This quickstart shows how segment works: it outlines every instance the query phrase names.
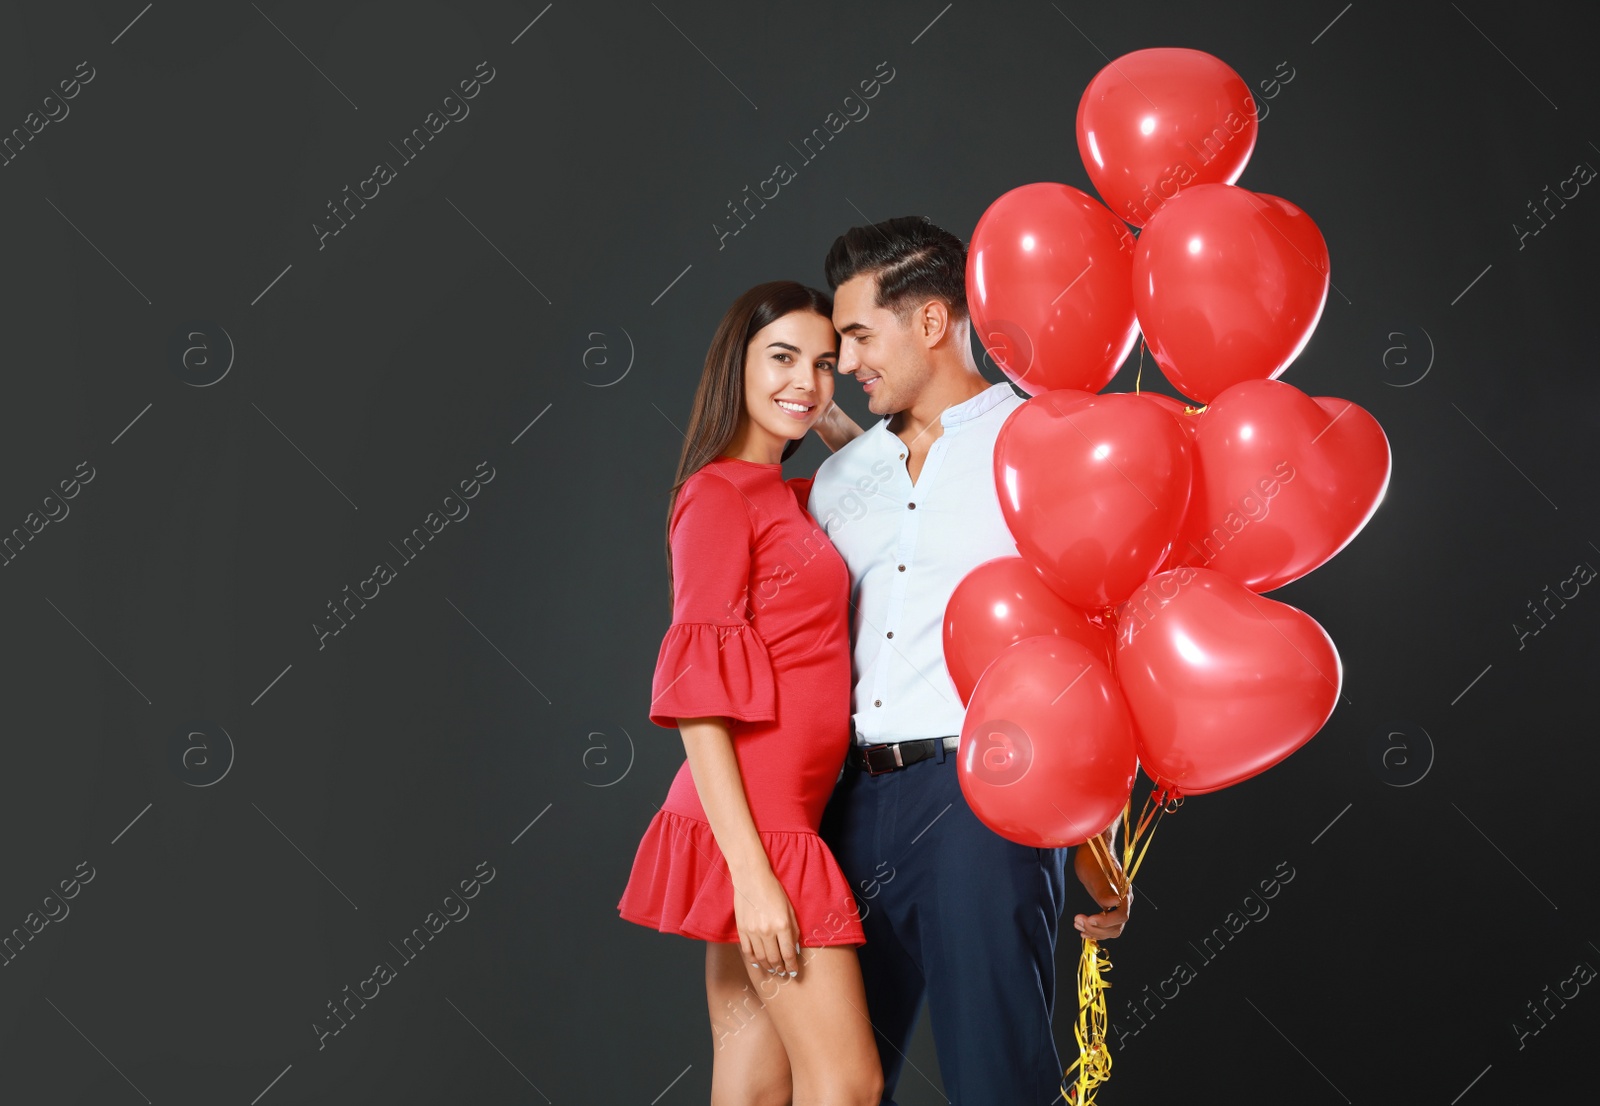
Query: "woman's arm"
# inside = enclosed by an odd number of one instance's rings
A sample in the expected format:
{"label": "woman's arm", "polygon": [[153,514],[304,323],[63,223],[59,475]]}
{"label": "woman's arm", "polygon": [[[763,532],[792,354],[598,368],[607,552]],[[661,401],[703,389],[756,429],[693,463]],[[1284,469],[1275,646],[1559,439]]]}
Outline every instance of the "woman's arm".
{"label": "woman's arm", "polygon": [[797,951],[799,924],[786,893],[774,872],[751,815],[735,753],[728,718],[678,719],[696,789],[732,879],[736,925],[747,962],[794,974],[799,966]]}
{"label": "woman's arm", "polygon": [[862,433],[863,429],[835,403],[830,401],[830,405],[814,426],[814,430],[832,452],[836,452],[846,444]]}

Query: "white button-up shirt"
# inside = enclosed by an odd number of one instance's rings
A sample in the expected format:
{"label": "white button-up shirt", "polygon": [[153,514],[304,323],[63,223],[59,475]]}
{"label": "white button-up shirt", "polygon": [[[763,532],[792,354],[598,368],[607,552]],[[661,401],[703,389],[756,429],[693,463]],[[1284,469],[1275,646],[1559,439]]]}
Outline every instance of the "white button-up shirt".
{"label": "white button-up shirt", "polygon": [[1024,402],[1008,383],[1001,383],[941,413],[942,433],[931,446],[915,485],[906,466],[907,445],[882,420],[823,462],[816,476],[807,507],[842,555],[851,575],[854,689],[852,707],[858,745],[960,734],[965,710],[944,663],[942,628],[947,601],[963,577],[981,562],[1018,553],[1002,514],[993,474],[993,451],[1000,426]]}

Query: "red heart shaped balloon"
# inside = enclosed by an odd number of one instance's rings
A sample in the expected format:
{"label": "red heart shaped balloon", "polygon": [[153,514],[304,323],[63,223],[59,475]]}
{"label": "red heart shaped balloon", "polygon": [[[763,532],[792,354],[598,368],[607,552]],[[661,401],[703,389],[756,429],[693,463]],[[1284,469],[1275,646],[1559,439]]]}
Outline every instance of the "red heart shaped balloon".
{"label": "red heart shaped balloon", "polygon": [[965,279],[973,332],[1009,378],[1030,395],[1063,388],[1098,390],[1110,382],[1138,336],[1131,287],[1134,239],[1123,224],[1095,199],[1068,185],[1040,181],[1003,193],[981,216],[970,239]]}
{"label": "red heart shaped balloon", "polygon": [[[1160,393],[1149,391],[1130,393],[1171,413],[1188,435],[1192,445],[1194,436],[1204,409]],[[1165,571],[1182,563],[1180,558],[1181,548],[1176,540],[1171,550],[1156,571]]]}
{"label": "red heart shaped balloon", "polygon": [[1378,421],[1358,405],[1335,397],[1311,397],[1282,381],[1262,380],[1242,382],[1227,389],[1196,419],[1194,479],[1190,503],[1170,563],[1200,566],[1222,573],[1256,592],[1267,592],[1306,575],[1332,558],[1367,524],[1385,494],[1391,472],[1391,451]]}
{"label": "red heart shaped balloon", "polygon": [[1076,117],[1077,145],[1089,177],[1108,206],[1121,218],[1140,227],[1182,190],[1206,182],[1232,183],[1241,174],[1253,150],[1258,132],[1257,108],[1248,86],[1235,70],[1211,54],[1189,48],[1157,47],[1131,52],[1112,61],[1090,81],[1081,98]]}
{"label": "red heart shaped balloon", "polygon": [[1135,395],[1145,401],[1150,402],[1173,415],[1191,436],[1198,425],[1198,419],[1203,409],[1161,393],[1146,391],[1125,394]]}
{"label": "red heart shaped balloon", "polygon": [[1028,638],[1006,648],[980,676],[965,717],[957,753],[959,787],[975,815],[995,832],[1020,844],[1049,848],[1079,844],[1108,827],[1122,811],[1131,791],[1137,766],[1129,714],[1108,667],[1091,650],[1075,641],[1052,636]]}
{"label": "red heart shaped balloon", "polygon": [[1030,399],[1004,422],[995,443],[994,470],[1002,511],[1021,554],[1063,599],[1086,610],[1096,610],[1124,600],[1164,561],[1175,538],[1189,497],[1192,449],[1187,434],[1170,413],[1138,397],[1121,393],[1098,395],[1063,389]]}
{"label": "red heart shaped balloon", "polygon": [[944,653],[947,669],[963,703],[967,703],[982,672],[1001,652],[1014,643],[1035,636],[1061,636],[1087,646],[1110,667],[1114,648],[1114,634],[1110,619],[1095,618],[1057,596],[1038,573],[1019,557],[1000,557],[983,563],[970,570],[957,586],[947,604],[944,621]]}
{"label": "red heart shaped balloon", "polygon": [[1314,619],[1294,607],[1256,595],[1221,574],[1203,568],[1183,567],[1151,577],[1117,612],[1116,678],[1131,711],[1140,762],[1152,779],[1182,794],[1200,794],[1233,785],[1280,762],[1317,733],[1337,705],[1343,670],[1333,642]]}
{"label": "red heart shaped balloon", "polygon": [[1140,236],[1135,252],[1133,290],[1138,319],[1149,349],[1166,377],[1183,394],[1206,404],[1227,387],[1243,380],[1275,378],[1301,353],[1322,313],[1330,284],[1328,247],[1310,216],[1286,200],[1222,183],[1189,186],[1158,212]]}

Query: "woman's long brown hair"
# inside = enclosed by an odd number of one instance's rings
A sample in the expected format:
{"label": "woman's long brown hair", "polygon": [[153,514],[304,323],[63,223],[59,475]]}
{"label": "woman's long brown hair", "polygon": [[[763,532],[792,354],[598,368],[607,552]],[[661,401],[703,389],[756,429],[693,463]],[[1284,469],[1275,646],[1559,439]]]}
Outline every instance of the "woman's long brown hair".
{"label": "woman's long brown hair", "polygon": [[[695,396],[668,506],[666,548],[669,596],[672,592],[671,522],[682,487],[695,472],[724,453],[735,437],[745,416],[745,355],[748,344],[757,332],[778,318],[799,310],[814,313],[831,323],[832,298],[825,292],[791,281],[775,281],[757,285],[740,295],[725,313],[710,344]],[[782,457],[785,461],[799,448],[800,438],[784,447]]]}

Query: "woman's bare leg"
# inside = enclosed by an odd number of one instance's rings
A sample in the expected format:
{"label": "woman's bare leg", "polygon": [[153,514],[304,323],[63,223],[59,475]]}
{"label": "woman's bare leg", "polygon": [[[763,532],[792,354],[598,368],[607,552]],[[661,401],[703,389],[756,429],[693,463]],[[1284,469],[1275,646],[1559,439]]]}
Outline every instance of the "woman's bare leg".
{"label": "woman's bare leg", "polygon": [[763,1009],[786,1054],[792,1079],[794,1106],[878,1106],[882,1092],[881,1067],[866,1004],[856,949],[852,946],[801,948],[798,976],[772,976],[740,959],[743,974],[764,1002]]}
{"label": "woman's bare leg", "polygon": [[[791,1102],[791,1075],[787,1053],[748,973],[753,970],[743,959],[738,943],[707,942],[706,977],[708,1002],[714,1048],[711,1106],[788,1106]],[[764,992],[773,993],[776,978],[768,976]]]}

